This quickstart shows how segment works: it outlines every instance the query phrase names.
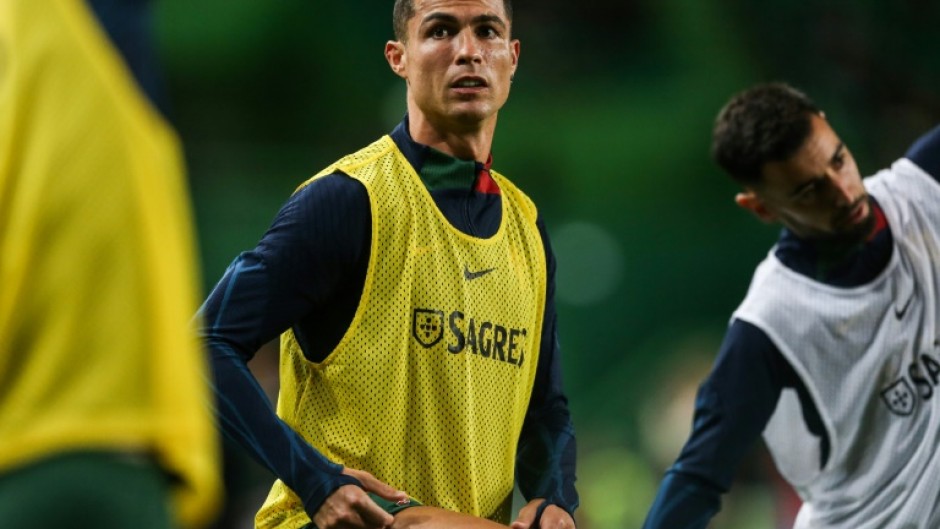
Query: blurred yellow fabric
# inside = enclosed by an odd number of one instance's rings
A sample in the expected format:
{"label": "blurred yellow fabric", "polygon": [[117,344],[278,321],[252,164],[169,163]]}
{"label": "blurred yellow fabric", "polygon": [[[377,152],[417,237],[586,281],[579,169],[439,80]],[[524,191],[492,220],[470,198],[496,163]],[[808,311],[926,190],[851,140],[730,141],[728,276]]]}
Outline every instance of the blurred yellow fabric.
{"label": "blurred yellow fabric", "polygon": [[196,272],[190,206],[184,182],[179,145],[174,132],[141,93],[123,63],[81,0],[3,0],[0,4],[0,473],[63,451],[98,449],[152,453],[167,472],[181,479],[175,489],[178,517],[187,527],[208,523],[219,501],[220,483],[216,441],[209,410],[204,357],[188,323],[196,308]]}

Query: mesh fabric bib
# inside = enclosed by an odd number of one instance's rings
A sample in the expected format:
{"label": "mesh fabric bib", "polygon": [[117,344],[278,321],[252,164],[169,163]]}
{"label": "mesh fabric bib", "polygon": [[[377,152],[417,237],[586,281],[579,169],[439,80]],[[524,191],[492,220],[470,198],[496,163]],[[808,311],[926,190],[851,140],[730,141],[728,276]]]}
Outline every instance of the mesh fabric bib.
{"label": "mesh fabric bib", "polygon": [[734,315],[763,329],[798,373],[819,412],[832,448],[825,466],[820,468],[820,441],[804,425],[801,406],[794,390],[785,390],[763,435],[777,466],[804,500],[795,528],[910,529],[934,529],[940,526],[940,482],[935,475],[940,462],[940,399],[935,394],[940,388],[940,270],[940,185],[907,159],[902,159],[864,182],[868,190],[882,207],[894,238],[893,257],[883,272],[867,284],[845,289],[819,283],[786,268],[772,253],[758,268],[745,301]]}
{"label": "mesh fabric bib", "polygon": [[[290,331],[281,336],[281,381],[278,414],[327,457],[351,468],[367,470],[383,481],[405,491],[423,503],[507,523],[510,515],[516,445],[530,397],[537,363],[546,287],[545,256],[532,202],[503,177],[493,174],[502,191],[503,217],[497,233],[489,239],[477,239],[453,228],[435,205],[421,180],[391,139],[387,136],[329,167],[314,178],[340,171],[362,182],[368,191],[372,214],[371,257],[358,310],[345,336],[322,364],[308,362]],[[301,527],[309,521],[297,496],[278,480],[257,518],[259,527]]]}

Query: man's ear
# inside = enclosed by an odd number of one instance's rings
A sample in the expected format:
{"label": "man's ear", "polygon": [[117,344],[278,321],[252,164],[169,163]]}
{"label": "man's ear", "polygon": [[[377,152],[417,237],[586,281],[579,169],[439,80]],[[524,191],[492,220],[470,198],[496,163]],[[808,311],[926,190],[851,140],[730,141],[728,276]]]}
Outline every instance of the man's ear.
{"label": "man's ear", "polygon": [[407,61],[404,44],[399,41],[387,41],[385,48],[385,56],[390,67],[395,74],[404,79],[407,79],[406,71]]}
{"label": "man's ear", "polygon": [[776,217],[767,207],[761,198],[757,196],[755,192],[751,189],[747,189],[735,195],[735,201],[738,206],[749,211],[762,221],[770,223],[775,221]]}

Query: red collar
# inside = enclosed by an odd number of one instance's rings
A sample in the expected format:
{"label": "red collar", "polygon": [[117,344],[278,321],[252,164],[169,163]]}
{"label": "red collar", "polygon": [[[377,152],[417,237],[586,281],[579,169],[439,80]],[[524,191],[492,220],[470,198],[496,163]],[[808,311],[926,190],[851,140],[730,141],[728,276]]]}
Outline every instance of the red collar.
{"label": "red collar", "polygon": [[870,201],[870,207],[872,207],[875,218],[874,226],[866,239],[866,242],[873,240],[879,233],[887,227],[887,222],[883,211],[879,205],[874,201]]}
{"label": "red collar", "polygon": [[478,172],[476,181],[474,185],[474,190],[481,193],[498,195],[501,193],[499,187],[490,174],[490,168],[492,164],[492,154],[490,154],[486,162],[482,166]]}

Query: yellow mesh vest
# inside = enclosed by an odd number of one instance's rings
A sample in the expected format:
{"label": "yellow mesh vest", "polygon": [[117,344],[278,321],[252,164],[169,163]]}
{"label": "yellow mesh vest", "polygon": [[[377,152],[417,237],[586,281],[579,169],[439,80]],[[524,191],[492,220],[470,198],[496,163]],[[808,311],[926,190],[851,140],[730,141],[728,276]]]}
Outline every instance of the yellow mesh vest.
{"label": "yellow mesh vest", "polygon": [[197,279],[189,204],[176,135],[142,96],[128,71],[81,0],[3,0],[0,4],[0,473],[72,449],[152,452],[165,469],[179,478],[174,490],[177,516],[186,527],[210,521],[219,501],[220,487],[215,428],[211,420],[204,354],[189,323],[196,306]]}
{"label": "yellow mesh vest", "polygon": [[[538,357],[546,284],[544,249],[536,225],[536,210],[532,202],[502,176],[493,175],[502,190],[503,218],[497,233],[489,239],[474,238],[455,230],[438,210],[421,180],[388,135],[370,146],[337,162],[313,178],[339,170],[361,181],[368,190],[373,216],[371,257],[360,304],[348,332],[322,364],[307,362],[291,331],[281,337],[281,388],[277,413],[331,460],[368,472],[426,504],[507,523],[510,518],[516,445],[530,397]],[[278,480],[257,517],[258,528],[298,528],[309,521],[297,496]]]}

